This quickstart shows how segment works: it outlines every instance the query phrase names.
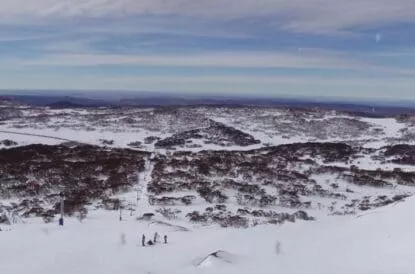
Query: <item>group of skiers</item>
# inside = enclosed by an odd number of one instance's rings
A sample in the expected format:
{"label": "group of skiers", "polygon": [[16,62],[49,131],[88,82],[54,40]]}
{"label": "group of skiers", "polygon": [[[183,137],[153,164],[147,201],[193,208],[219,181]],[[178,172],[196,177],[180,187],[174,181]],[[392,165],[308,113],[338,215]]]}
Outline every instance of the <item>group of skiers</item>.
{"label": "group of skiers", "polygon": [[[144,234],[142,236],[142,245],[143,247],[147,245],[148,246],[152,246],[159,242],[160,234],[159,236],[158,232],[155,232],[154,236],[152,241],[151,239],[146,242],[146,238]],[[164,244],[167,244],[167,235],[164,235]]]}

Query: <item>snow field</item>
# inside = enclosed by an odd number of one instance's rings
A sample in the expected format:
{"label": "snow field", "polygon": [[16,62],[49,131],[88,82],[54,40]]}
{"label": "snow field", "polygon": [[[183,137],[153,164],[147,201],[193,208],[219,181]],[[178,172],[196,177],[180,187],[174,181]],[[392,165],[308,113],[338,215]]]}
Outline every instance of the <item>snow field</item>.
{"label": "snow field", "polygon": [[[300,222],[279,226],[260,226],[248,229],[220,229],[216,227],[206,227],[187,232],[180,232],[171,227],[136,221],[132,218],[119,222],[117,212],[95,211],[82,224],[75,219],[67,219],[65,227],[59,227],[55,224],[42,224],[40,220],[32,219],[26,224],[12,226],[10,231],[0,231],[0,273],[23,274],[60,274],[121,273],[127,274],[148,273],[182,274],[193,273],[211,273],[220,274],[230,273],[247,274],[251,273],[320,274],[346,274],[389,273],[410,274],[415,272],[413,261],[415,254],[413,246],[413,237],[415,199],[411,198],[406,201],[369,212],[361,216],[332,217],[313,222]],[[141,236],[144,232],[150,238],[156,230],[161,236],[167,234],[170,240],[167,245],[161,244],[151,247],[140,247]],[[220,250],[226,252],[231,259],[225,260],[207,255]],[[127,243],[121,244],[121,236],[124,232]],[[277,240],[281,243],[279,255],[276,251]]]}

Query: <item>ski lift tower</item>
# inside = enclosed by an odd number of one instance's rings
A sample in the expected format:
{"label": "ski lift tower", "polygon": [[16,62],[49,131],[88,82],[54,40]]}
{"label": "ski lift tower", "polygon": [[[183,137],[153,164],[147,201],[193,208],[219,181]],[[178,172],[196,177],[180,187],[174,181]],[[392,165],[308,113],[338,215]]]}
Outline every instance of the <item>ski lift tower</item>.
{"label": "ski lift tower", "polygon": [[64,193],[62,192],[59,194],[60,198],[60,214],[59,225],[62,226],[64,225]]}

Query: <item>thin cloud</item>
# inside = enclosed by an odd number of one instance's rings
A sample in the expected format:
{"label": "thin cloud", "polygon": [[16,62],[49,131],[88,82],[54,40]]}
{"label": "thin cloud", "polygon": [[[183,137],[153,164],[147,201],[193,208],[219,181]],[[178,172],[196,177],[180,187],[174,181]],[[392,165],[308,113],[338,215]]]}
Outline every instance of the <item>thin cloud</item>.
{"label": "thin cloud", "polygon": [[[392,59],[396,56],[411,55],[411,50],[402,51],[404,45],[388,27],[395,27],[402,23],[415,24],[415,1],[410,0],[239,0],[18,0],[4,1],[0,7],[0,39],[2,49],[1,60],[1,87],[40,88],[111,88],[189,90],[218,90],[222,89],[269,92],[273,90],[296,89],[306,92],[308,87],[315,92],[327,93],[333,90],[346,94],[350,92],[372,94],[376,88],[380,95],[390,92],[403,95],[412,90],[415,84],[410,78],[414,73],[408,56],[405,64]],[[152,74],[150,67],[167,68],[202,68],[191,77],[185,77],[178,72],[170,78]],[[213,74],[235,68],[249,68],[256,73],[252,75],[238,75],[233,78],[216,78]],[[284,75],[291,74],[293,78],[266,77],[259,72],[264,68],[282,69]],[[129,79],[120,76],[124,72],[138,67],[150,77]],[[106,72],[98,76],[89,73],[89,68],[98,67]],[[318,70],[325,70],[321,77],[309,78],[306,70],[318,75]],[[350,78],[350,70],[355,75],[360,73],[368,77]],[[373,30],[380,30],[389,39],[384,39]],[[201,71],[212,73],[203,79]],[[61,71],[71,72],[72,78]],[[78,70],[83,71],[86,75],[81,77]],[[411,38],[403,37],[404,41],[408,42]],[[341,76],[333,80],[333,74]],[[296,75],[300,69],[303,75]]]}
{"label": "thin cloud", "polygon": [[0,79],[5,89],[51,89],[58,90],[62,89],[87,90],[98,92],[105,90],[118,90],[180,92],[212,94],[234,93],[239,94],[255,94],[259,96],[277,96],[282,94],[294,96],[338,96],[350,98],[366,98],[389,99],[404,98],[410,100],[415,100],[415,96],[412,88],[415,84],[414,79],[403,78],[373,79],[358,77],[333,77],[329,78],[316,76],[282,76],[276,77],[264,76],[258,77],[248,76],[244,77],[226,76],[199,76],[195,77],[179,76],[123,77],[109,77],[85,75],[48,75],[34,73],[17,76],[21,84],[17,84],[13,77],[0,75]]}
{"label": "thin cloud", "polygon": [[35,0],[28,1],[24,0],[15,0],[3,3],[0,7],[0,14],[4,19],[23,18],[52,18],[59,20],[66,17],[107,18],[122,18],[126,16],[166,16],[187,17],[195,19],[201,18],[212,20],[230,20],[248,18],[257,18],[266,17],[271,19],[277,27],[296,32],[305,32],[321,34],[332,34],[345,32],[353,28],[358,28],[400,23],[415,22],[415,2],[411,0],[352,0],[348,1],[340,0],[245,0],[201,0],[197,1],[183,0],[168,1],[164,0]]}
{"label": "thin cloud", "polygon": [[321,69],[351,69],[358,68],[362,69],[369,66],[368,64],[357,60],[353,60],[332,54],[323,54],[322,52],[318,54],[301,54],[262,52],[249,51],[251,52],[222,52],[195,54],[176,55],[128,55],[106,54],[48,54],[32,60],[15,60],[23,66],[56,66],[60,67],[67,66],[127,65],[148,66],[177,67],[212,67],[235,68],[298,68]]}

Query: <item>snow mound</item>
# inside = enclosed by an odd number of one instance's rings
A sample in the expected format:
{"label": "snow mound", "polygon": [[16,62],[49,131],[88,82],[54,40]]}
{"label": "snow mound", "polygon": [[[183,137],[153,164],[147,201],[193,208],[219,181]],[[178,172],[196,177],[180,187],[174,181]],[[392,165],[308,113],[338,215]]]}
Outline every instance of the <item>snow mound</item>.
{"label": "snow mound", "polygon": [[204,258],[195,260],[195,266],[199,268],[203,268],[215,266],[217,265],[228,264],[234,263],[236,260],[236,256],[231,254],[231,253],[224,251],[220,250],[215,252],[214,252],[205,257]]}

